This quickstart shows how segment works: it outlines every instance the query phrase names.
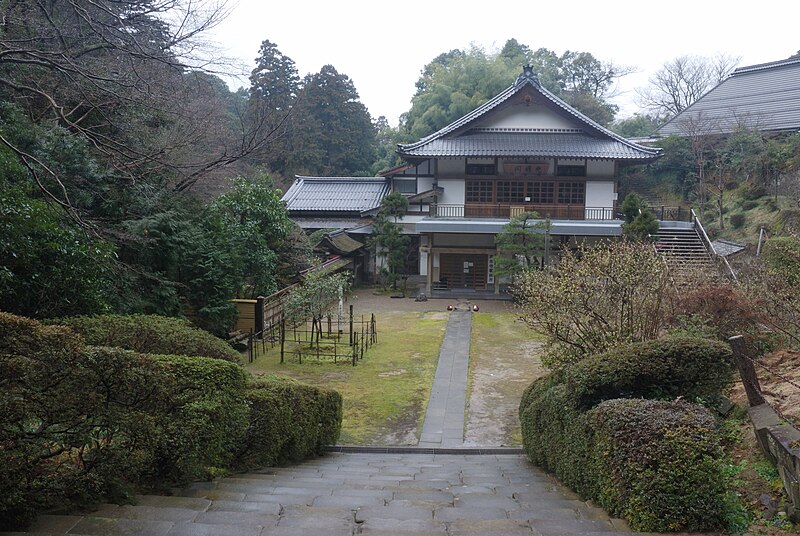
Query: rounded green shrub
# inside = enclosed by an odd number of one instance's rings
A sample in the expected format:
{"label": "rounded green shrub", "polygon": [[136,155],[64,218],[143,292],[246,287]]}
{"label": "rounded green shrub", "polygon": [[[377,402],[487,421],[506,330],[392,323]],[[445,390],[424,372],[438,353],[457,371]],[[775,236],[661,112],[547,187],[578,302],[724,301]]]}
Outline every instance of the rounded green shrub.
{"label": "rounded green shrub", "polygon": [[730,216],[729,219],[731,226],[735,229],[739,229],[745,225],[746,219],[746,215],[743,213],[735,213]]}
{"label": "rounded green shrub", "polygon": [[587,428],[588,422],[584,413],[580,412],[571,401],[564,385],[552,374],[534,381],[526,393],[525,404],[520,406],[520,417],[524,449],[530,460],[535,464],[556,474],[562,482],[586,498],[594,495],[595,480],[592,472],[586,469],[591,453],[591,435]]}
{"label": "rounded green shrub", "polygon": [[611,513],[623,517],[635,530],[649,532],[701,531],[718,529],[724,525],[726,492],[722,453],[714,417],[703,407],[680,401],[672,402],[636,399],[605,401],[589,413],[594,443],[595,466],[601,486],[596,497],[599,503]]}
{"label": "rounded green shrub", "polygon": [[535,381],[525,390],[519,407],[524,449],[532,462],[550,471],[584,498],[596,501],[613,515],[623,517],[637,530],[654,532],[708,530],[724,527],[727,507],[724,470],[715,420],[705,407],[684,401],[652,400],[647,398],[693,398],[707,402],[715,398],[731,381],[732,366],[730,349],[720,342],[691,338],[669,338],[645,343],[630,344],[585,359]]}
{"label": "rounded green shrub", "polygon": [[165,396],[153,398],[151,411],[155,415],[162,439],[157,445],[156,459],[149,481],[156,485],[160,482],[182,483],[197,478],[204,478],[216,468],[229,467],[248,426],[248,410],[245,400],[245,391],[247,383],[247,372],[238,365],[218,359],[199,357],[167,355],[147,355],[155,363]]}
{"label": "rounded green shrub", "polygon": [[160,488],[204,476],[215,467],[228,467],[247,427],[248,411],[244,401],[247,373],[235,363],[204,357],[146,355],[118,348],[85,346],[83,338],[65,326],[48,325],[0,312],[0,447],[0,530],[24,528],[37,513],[56,507],[66,509],[104,501],[121,501],[137,489]]}
{"label": "rounded green shrub", "polygon": [[60,324],[67,325],[83,336],[88,344],[99,346],[113,346],[148,354],[181,355],[210,357],[239,363],[241,356],[224,341],[205,331],[191,326],[188,321],[177,318],[154,315],[100,315],[72,317],[58,320]]}
{"label": "rounded green shrub", "polygon": [[623,345],[603,353],[589,357],[577,363],[567,371],[566,384],[571,400],[581,408],[588,409],[605,400],[627,398],[672,399],[680,397],[691,400],[700,400],[713,403],[733,381],[734,365],[730,348],[722,342],[698,338],[670,337],[651,341]]}
{"label": "rounded green shrub", "polygon": [[241,444],[237,457],[237,467],[248,468],[300,461],[314,455],[321,454],[325,446],[335,444],[341,431],[342,411],[342,396],[337,392],[306,385],[287,378],[275,376],[265,376],[251,381],[247,391],[246,398],[250,413],[250,421],[245,439]]}

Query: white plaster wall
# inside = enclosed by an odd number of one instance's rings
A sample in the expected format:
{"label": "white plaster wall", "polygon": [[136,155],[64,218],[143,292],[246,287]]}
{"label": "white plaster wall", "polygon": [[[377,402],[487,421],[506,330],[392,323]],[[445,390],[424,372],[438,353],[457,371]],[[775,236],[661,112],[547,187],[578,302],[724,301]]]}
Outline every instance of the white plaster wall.
{"label": "white plaster wall", "polygon": [[462,158],[440,158],[437,163],[438,169],[438,177],[459,176],[463,177],[465,170],[465,160]]}
{"label": "white plaster wall", "polygon": [[606,160],[591,160],[587,162],[587,176],[592,177],[605,177],[614,178],[615,166],[614,161]]}
{"label": "white plaster wall", "polygon": [[439,178],[438,185],[444,189],[442,196],[438,200],[440,204],[459,204],[463,205],[465,202],[465,182],[462,174],[462,178],[456,180],[440,179]]}
{"label": "white plaster wall", "polygon": [[[614,191],[615,181],[592,181],[590,180],[586,182],[586,196],[585,205],[587,209],[608,208],[609,212],[605,216],[609,218],[614,216],[610,211],[613,207],[616,195]],[[586,216],[589,216],[588,211]]]}
{"label": "white plaster wall", "polygon": [[576,128],[576,124],[542,106],[518,104],[505,109],[493,115],[484,123],[480,124],[481,127],[492,128],[526,128],[569,129]]}
{"label": "white plaster wall", "polygon": [[417,185],[418,191],[417,193],[419,193],[431,190],[433,187],[433,177],[419,177]]}

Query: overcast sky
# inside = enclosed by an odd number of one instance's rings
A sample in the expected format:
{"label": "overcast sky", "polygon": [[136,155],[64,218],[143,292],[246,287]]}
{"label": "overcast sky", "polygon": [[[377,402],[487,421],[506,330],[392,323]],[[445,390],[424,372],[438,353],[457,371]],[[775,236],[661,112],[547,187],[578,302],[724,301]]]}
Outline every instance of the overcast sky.
{"label": "overcast sky", "polygon": [[[741,2],[706,0],[671,0],[667,2],[561,0],[455,2],[435,0],[380,1],[258,0],[230,0],[231,14],[212,36],[229,56],[242,60],[248,71],[254,67],[260,43],[267,38],[294,61],[302,77],[328,64],[350,77],[373,118],[383,115],[396,127],[399,115],[408,110],[421,69],[440,53],[455,49],[467,50],[472,43],[494,52],[512,37],[534,49],[545,47],[560,55],[567,50],[591,53],[600,60],[637,68],[638,72],[621,79],[614,102],[621,107],[620,118],[636,113],[634,88],[645,86],[649,78],[665,61],[687,54],[710,56],[721,53],[740,58],[739,67],[783,59],[800,50],[797,27],[800,16],[800,3],[796,0]],[[231,86],[249,85],[246,78]]]}

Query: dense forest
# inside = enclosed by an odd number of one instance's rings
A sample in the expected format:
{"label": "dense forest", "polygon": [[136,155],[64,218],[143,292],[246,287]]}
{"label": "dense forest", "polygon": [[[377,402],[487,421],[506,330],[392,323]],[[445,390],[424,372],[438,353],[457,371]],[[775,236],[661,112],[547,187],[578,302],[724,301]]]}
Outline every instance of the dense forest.
{"label": "dense forest", "polygon": [[[350,78],[331,65],[303,76],[276,44],[265,39],[257,52],[247,88],[231,91],[221,77],[223,67],[210,61],[203,37],[225,14],[220,6],[180,0],[99,0],[90,3],[67,0],[9,1],[2,4],[3,23],[0,33],[0,309],[39,318],[114,311],[190,315],[200,325],[221,334],[229,327],[235,314],[228,299],[269,294],[295,278],[298,271],[314,262],[308,238],[290,222],[280,201],[281,191],[295,174],[369,176],[397,164],[395,145],[430,134],[508,87],[525,64],[531,64],[545,87],[602,125],[632,136],[648,134],[667,115],[656,107],[619,122],[610,99],[615,80],[631,71],[583,52],[534,49],[510,38],[498,52],[474,48],[444,52],[422,67],[411,106],[394,128],[383,117],[371,118]],[[726,170],[764,182],[776,172],[787,173],[797,167],[797,145],[772,146],[768,140],[737,138],[724,155]],[[691,197],[706,168],[720,169],[721,164],[686,141],[668,141],[666,156],[647,172],[668,179],[676,191]],[[759,152],[743,151],[745,141]]]}

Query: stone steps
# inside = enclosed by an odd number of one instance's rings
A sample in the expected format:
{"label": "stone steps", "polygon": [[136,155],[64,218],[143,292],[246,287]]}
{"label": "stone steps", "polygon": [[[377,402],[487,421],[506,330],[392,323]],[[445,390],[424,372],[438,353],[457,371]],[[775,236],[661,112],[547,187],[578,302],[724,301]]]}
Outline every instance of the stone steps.
{"label": "stone steps", "polygon": [[658,232],[656,246],[658,250],[664,257],[668,264],[678,273],[689,269],[716,270],[712,258],[696,231],[692,228],[662,228]]}
{"label": "stone steps", "polygon": [[196,483],[175,492],[175,496],[139,496],[136,505],[102,505],[97,511],[71,515],[41,515],[29,534],[52,535],[105,535],[109,534],[171,536],[283,535],[294,536],[374,534],[383,536],[402,535],[493,535],[604,534],[629,531],[624,522],[610,518],[604,511],[585,502],[517,453],[484,455],[428,454],[423,452],[419,454],[367,453],[332,453],[293,467],[271,468],[209,482]]}

